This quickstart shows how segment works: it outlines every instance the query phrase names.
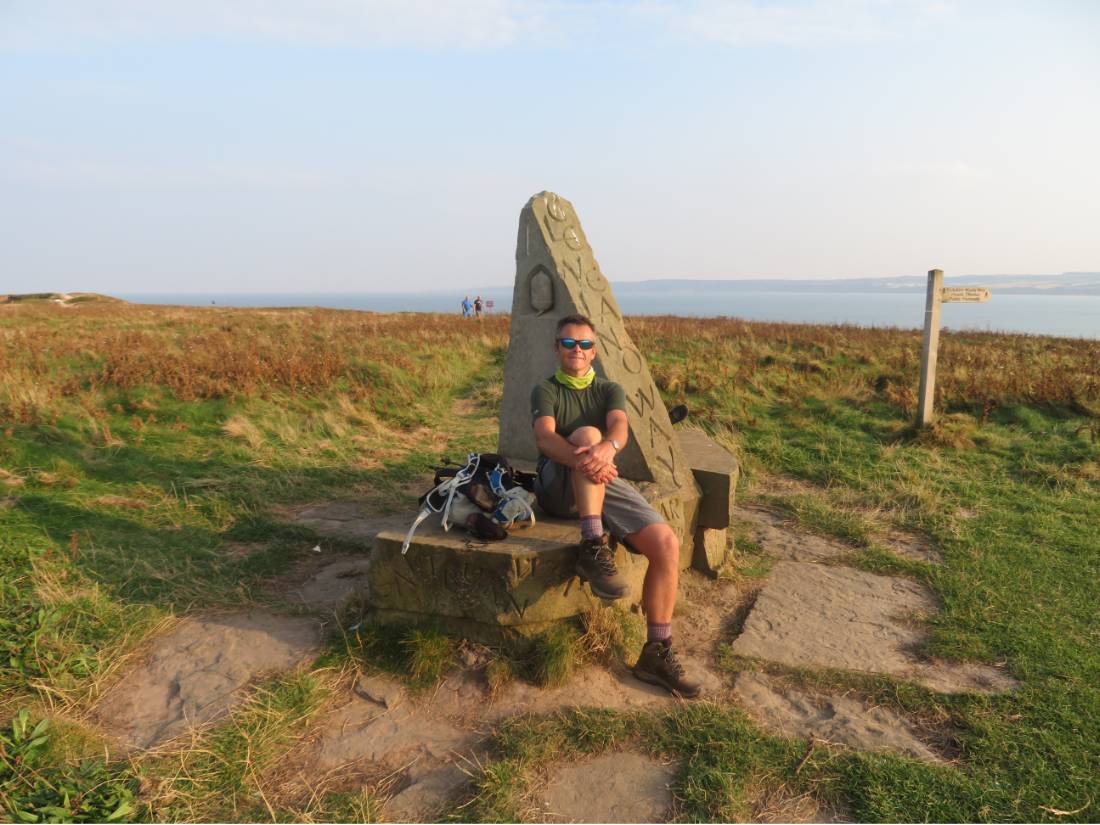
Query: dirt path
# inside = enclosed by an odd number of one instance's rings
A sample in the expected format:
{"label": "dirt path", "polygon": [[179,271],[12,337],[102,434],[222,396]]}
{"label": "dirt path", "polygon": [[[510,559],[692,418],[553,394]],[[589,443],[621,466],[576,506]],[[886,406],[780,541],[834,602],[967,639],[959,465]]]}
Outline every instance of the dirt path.
{"label": "dirt path", "polygon": [[138,657],[140,662],[110,688],[93,711],[94,718],[126,749],[149,749],[222,717],[246,698],[249,686],[261,676],[291,669],[310,661],[318,652],[321,635],[319,622],[311,618],[284,616],[264,611],[186,618],[169,631],[151,642],[147,654]]}
{"label": "dirt path", "polygon": [[[774,565],[765,580],[710,580],[690,570],[684,573],[674,627],[676,647],[686,664],[702,676],[708,699],[741,704],[763,727],[783,736],[804,737],[868,751],[889,751],[932,763],[950,761],[949,734],[853,694],[814,691],[768,671],[829,668],[887,675],[942,692],[1011,690],[1015,683],[997,668],[982,664],[933,662],[918,654],[925,635],[921,620],[939,610],[936,598],[924,585],[909,579],[871,574],[844,564],[858,548],[799,528],[776,509],[751,503],[737,508],[737,518]],[[468,792],[477,766],[487,758],[486,741],[502,720],[520,713],[544,714],[574,707],[661,710],[680,700],[632,678],[626,665],[582,667],[567,685],[547,689],[516,680],[490,695],[481,662],[472,661],[448,674],[434,690],[413,697],[398,680],[364,672],[314,720],[294,759],[300,779],[339,776],[351,784],[368,782],[385,800],[381,816],[392,821],[432,820],[444,815],[456,799]],[[127,750],[152,749],[224,716],[239,704],[260,677],[308,664],[319,652],[321,625],[354,599],[362,599],[370,545],[378,531],[407,524],[407,517],[375,518],[357,502],[330,502],[299,509],[292,514],[297,523],[363,547],[363,553],[313,555],[270,586],[298,616],[259,610],[186,619],[156,639],[94,709],[94,719]],[[553,764],[540,779],[529,816],[538,821],[664,821],[673,809],[673,768],[639,753],[622,752],[575,764]],[[759,814],[790,819],[842,817],[809,798],[770,800]],[[934,563],[940,556],[926,538],[895,530],[883,539],[898,556]],[[747,665],[740,673],[724,675],[717,661],[724,644]]]}

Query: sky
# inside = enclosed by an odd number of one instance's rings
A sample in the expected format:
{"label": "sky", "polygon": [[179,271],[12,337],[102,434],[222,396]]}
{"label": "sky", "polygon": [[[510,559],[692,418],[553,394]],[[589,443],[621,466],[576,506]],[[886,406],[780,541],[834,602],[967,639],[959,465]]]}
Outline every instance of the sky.
{"label": "sky", "polygon": [[518,213],[532,194],[549,189],[573,201],[604,274],[614,282],[662,278],[832,278],[919,275],[934,267],[953,274],[1027,274],[1100,269],[1100,3],[867,0],[683,0],[185,0],[0,0],[0,292],[89,291],[110,293],[442,291],[512,283]]}

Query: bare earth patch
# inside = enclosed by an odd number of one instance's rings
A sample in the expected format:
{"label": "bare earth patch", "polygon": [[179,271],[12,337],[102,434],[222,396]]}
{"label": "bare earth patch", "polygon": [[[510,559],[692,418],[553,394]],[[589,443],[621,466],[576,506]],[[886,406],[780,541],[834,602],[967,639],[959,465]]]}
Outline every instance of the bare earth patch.
{"label": "bare earth patch", "polygon": [[902,578],[875,575],[846,568],[787,561],[778,562],[761,591],[741,633],[732,646],[733,654],[755,657],[793,667],[836,668],[885,674],[915,681],[937,691],[951,693],[973,692],[986,693],[1010,690],[1016,682],[993,667],[975,664],[957,665],[932,663],[921,659],[914,652],[926,637],[915,621],[939,609],[934,596],[925,586]]}
{"label": "bare earth patch", "polygon": [[366,576],[369,560],[369,556],[340,555],[330,556],[322,564],[314,566],[314,571],[305,577],[304,582],[299,574],[297,580],[300,584],[287,586],[285,594],[290,603],[299,603],[309,607],[330,611],[338,609],[352,599],[361,596],[366,597],[367,580]]}
{"label": "bare earth patch", "polygon": [[[793,521],[780,512],[765,505],[749,503],[736,506],[734,513],[736,520],[752,525],[754,539],[760,546],[763,552],[772,557],[792,561],[819,561],[842,558],[858,549],[839,540],[800,530]],[[941,561],[940,555],[929,538],[920,534],[889,527],[880,537],[882,544],[902,558],[934,564]]]}
{"label": "bare earth patch", "polygon": [[941,555],[930,538],[914,532],[897,529],[889,529],[884,536],[884,544],[890,549],[901,557],[915,561],[937,564],[942,561]]}
{"label": "bare earth patch", "polygon": [[773,509],[760,505],[748,504],[735,507],[735,519],[753,524],[753,537],[764,553],[774,558],[792,561],[818,561],[837,558],[851,554],[856,549],[842,542],[812,533],[798,532],[784,515]]}
{"label": "bare earth patch", "polygon": [[[597,707],[624,710],[667,707],[673,699],[664,691],[636,680],[624,669],[613,672],[601,667],[589,667],[578,672],[566,686],[546,689],[517,681],[507,684],[496,698],[491,698],[480,670],[454,670],[432,691],[411,697],[399,681],[381,674],[362,674],[352,688],[354,698],[333,710],[317,725],[312,743],[296,773],[302,776],[398,776],[398,780],[379,790],[386,799],[381,814],[390,821],[432,821],[469,781],[468,766],[482,761],[482,741],[503,718],[526,713],[544,714],[575,707]],[[613,804],[628,804],[631,792]]]}
{"label": "bare earth patch", "polygon": [[364,775],[388,774],[398,779],[380,791],[385,797],[382,816],[389,821],[436,821],[447,804],[470,781],[464,765],[475,762],[481,737],[477,732],[455,726],[431,712],[424,701],[410,697],[399,682],[384,676],[364,675],[359,678],[353,691],[354,698],[332,711],[320,724],[310,751],[298,773],[313,776],[351,771]]}
{"label": "bare earth patch", "polygon": [[590,666],[579,670],[568,683],[559,687],[542,687],[516,680],[504,685],[495,698],[490,698],[481,674],[468,671],[450,674],[430,698],[429,707],[432,714],[469,727],[485,728],[506,718],[524,713],[547,714],[572,708],[591,707],[625,710],[660,707],[667,707],[672,698],[666,690],[636,680],[624,667],[611,670],[598,666]]}
{"label": "bare earth patch", "polygon": [[928,762],[942,762],[941,758],[919,738],[916,728],[905,718],[892,711],[848,696],[828,695],[815,695],[796,689],[786,688],[766,675],[754,672],[742,672],[736,679],[733,692],[747,712],[764,727],[782,736],[809,737],[866,751],[890,751]]}
{"label": "bare earth patch", "polygon": [[607,754],[582,763],[569,763],[552,770],[542,797],[542,810],[537,813],[538,821],[553,822],[610,823],[647,823],[668,821],[674,802],[670,787],[675,777],[675,767],[639,753],[627,751]]}
{"label": "bare earth patch", "polygon": [[114,495],[104,495],[91,500],[90,503],[99,506],[121,507],[124,508],[145,509],[150,506],[149,502],[130,497]]}
{"label": "bare earth patch", "polygon": [[388,516],[380,516],[374,513],[366,503],[359,501],[324,502],[288,513],[294,523],[308,527],[321,535],[346,540],[363,542],[370,546],[379,532],[394,529],[407,529],[412,522],[414,515],[401,514]]}
{"label": "bare earth patch", "polygon": [[845,807],[825,802],[808,793],[793,795],[782,789],[754,803],[754,820],[765,823],[845,823],[853,821],[849,810]]}
{"label": "bare earth patch", "polygon": [[782,475],[764,475],[756,479],[752,486],[752,492],[757,495],[778,496],[819,493],[819,488],[801,479]]}
{"label": "bare earth patch", "polygon": [[128,749],[147,749],[220,717],[245,698],[247,686],[261,675],[291,669],[316,655],[320,641],[320,627],[315,620],[256,611],[186,619],[154,641],[145,660],[125,674],[105,695],[93,712],[104,728]]}
{"label": "bare earth patch", "polygon": [[386,764],[396,768],[414,761],[447,762],[458,752],[472,748],[478,737],[431,716],[411,702],[404,702],[390,707],[356,696],[330,714],[323,724],[317,746],[317,766],[322,770],[333,770],[364,761]]}

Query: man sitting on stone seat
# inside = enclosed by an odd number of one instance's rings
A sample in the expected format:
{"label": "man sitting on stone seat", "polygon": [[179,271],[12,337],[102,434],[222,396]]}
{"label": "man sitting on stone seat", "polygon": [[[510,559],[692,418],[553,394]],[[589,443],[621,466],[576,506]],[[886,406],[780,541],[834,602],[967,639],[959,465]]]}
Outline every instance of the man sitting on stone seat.
{"label": "man sitting on stone seat", "polygon": [[592,364],[596,357],[596,329],[584,315],[569,315],[558,321],[554,346],[560,366],[554,375],[533,388],[532,410],[535,441],[540,454],[536,484],[538,503],[551,516],[581,519],[581,539],[576,571],[599,597],[612,600],[625,596],[629,586],[616,569],[609,533],[648,560],[641,601],[647,618],[647,639],[634,670],[636,677],[689,698],[699,694],[700,683],[686,675],[671,648],[671,621],[677,593],[680,550],[678,538],[670,526],[630,484],[620,478],[613,459],[626,443],[629,433],[624,390],[616,383],[596,376]]}

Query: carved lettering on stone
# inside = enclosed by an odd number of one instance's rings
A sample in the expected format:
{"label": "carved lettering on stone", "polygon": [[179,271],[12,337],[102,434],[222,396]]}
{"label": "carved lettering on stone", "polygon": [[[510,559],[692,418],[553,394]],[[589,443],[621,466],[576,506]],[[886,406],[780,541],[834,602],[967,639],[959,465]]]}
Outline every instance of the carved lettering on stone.
{"label": "carved lettering on stone", "polygon": [[[559,317],[578,312],[591,317],[598,327],[596,373],[622,385],[629,401],[631,437],[617,461],[621,476],[631,481],[655,481],[675,488],[695,490],[694,481],[685,461],[677,457],[678,443],[672,440],[671,422],[641,352],[634,345],[623,324],[621,312],[609,283],[600,270],[572,204],[554,193],[542,192],[532,197],[521,212],[516,253],[516,273],[509,346],[505,369],[504,395],[500,416],[500,451],[511,458],[537,458],[532,432],[529,399],[534,385],[555,373],[556,363],[553,348],[554,328]],[[541,283],[544,272],[549,284]]]}
{"label": "carved lettering on stone", "polygon": [[624,369],[633,374],[640,374],[642,369],[642,359],[640,353],[632,347],[623,350],[621,359]]}

